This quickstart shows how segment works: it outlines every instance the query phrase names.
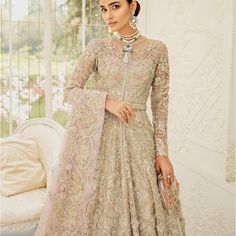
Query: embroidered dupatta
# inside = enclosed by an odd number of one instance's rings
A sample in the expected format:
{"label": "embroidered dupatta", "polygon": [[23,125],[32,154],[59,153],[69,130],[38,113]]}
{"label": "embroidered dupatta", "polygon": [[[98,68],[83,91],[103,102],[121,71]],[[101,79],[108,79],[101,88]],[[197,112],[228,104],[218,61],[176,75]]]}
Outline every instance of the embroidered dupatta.
{"label": "embroidered dupatta", "polygon": [[86,230],[88,219],[88,212],[86,207],[89,202],[93,192],[93,177],[100,145],[100,140],[103,128],[105,109],[105,103],[107,92],[95,90],[88,90],[84,89],[85,83],[96,67],[96,58],[98,50],[97,39],[93,39],[86,47],[85,50],[81,55],[72,77],[69,83],[66,87],[66,91],[68,91],[68,102],[71,106],[59,155],[48,186],[45,204],[39,221],[35,236],[41,236],[45,235],[52,236],[74,236],[72,235],[81,236]]}

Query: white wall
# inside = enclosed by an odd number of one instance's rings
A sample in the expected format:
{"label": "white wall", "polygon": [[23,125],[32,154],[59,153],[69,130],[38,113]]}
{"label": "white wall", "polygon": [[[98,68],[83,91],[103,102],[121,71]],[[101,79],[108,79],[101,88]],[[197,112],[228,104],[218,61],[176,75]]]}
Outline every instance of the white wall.
{"label": "white wall", "polygon": [[230,89],[230,82],[233,68],[232,57],[233,19],[234,0],[139,0],[142,7],[139,18],[139,30],[148,37],[162,40],[166,43],[169,51],[170,71],[171,80],[170,85],[169,124],[168,123],[169,137],[170,158],[174,166],[176,175],[180,182],[182,203],[186,220],[188,236],[229,236],[234,235],[234,182],[227,182],[225,172],[227,149],[229,121],[229,115],[233,115],[233,107],[229,107]]}

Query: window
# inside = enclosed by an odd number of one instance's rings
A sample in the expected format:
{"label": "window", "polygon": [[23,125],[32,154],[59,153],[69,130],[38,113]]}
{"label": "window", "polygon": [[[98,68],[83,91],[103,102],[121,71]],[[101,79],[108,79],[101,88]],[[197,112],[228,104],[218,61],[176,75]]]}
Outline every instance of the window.
{"label": "window", "polygon": [[72,72],[75,61],[78,58],[86,44],[93,38],[102,38],[108,36],[107,28],[101,17],[98,0],[29,0],[1,0],[1,53],[0,64],[1,70],[0,74],[1,80],[0,100],[1,114],[1,137],[9,135],[15,127],[27,119],[39,117],[46,117],[51,118],[65,126],[67,119],[67,105],[64,101],[64,97],[63,90],[65,81],[69,78]]}

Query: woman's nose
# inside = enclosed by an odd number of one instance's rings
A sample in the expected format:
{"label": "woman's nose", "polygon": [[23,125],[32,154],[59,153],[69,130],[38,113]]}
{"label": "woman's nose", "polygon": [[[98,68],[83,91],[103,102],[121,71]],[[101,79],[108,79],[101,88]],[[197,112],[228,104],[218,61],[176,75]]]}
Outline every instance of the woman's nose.
{"label": "woman's nose", "polygon": [[107,21],[111,20],[113,18],[111,13],[112,12],[108,11],[106,12],[106,16],[105,16]]}

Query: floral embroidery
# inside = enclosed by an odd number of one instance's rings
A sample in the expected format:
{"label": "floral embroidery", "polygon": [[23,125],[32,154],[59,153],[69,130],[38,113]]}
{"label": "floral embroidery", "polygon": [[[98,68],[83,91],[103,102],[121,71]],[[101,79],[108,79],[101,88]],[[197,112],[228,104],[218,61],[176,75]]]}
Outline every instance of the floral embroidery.
{"label": "floral embroidery", "polygon": [[[48,191],[46,201],[35,236],[101,236],[110,235],[119,236],[123,235],[128,236],[185,236],[185,223],[180,200],[174,209],[168,210],[163,208],[157,183],[157,174],[155,168],[155,157],[159,155],[168,155],[167,140],[167,119],[169,75],[167,48],[165,44],[161,41],[149,39],[140,44],[135,45],[131,61],[127,68],[122,62],[123,54],[116,47],[114,42],[108,39],[95,39],[90,42],[80,57],[71,79],[66,86],[66,96],[71,107],[57,166],[53,171],[51,187]],[[124,99],[134,110],[136,115],[134,120],[130,123],[124,124],[114,115],[105,110],[105,100],[107,96],[119,100],[123,99],[123,86],[126,82]],[[151,106],[153,114],[153,122],[149,120],[145,107],[151,88]],[[84,89],[85,84],[92,73],[94,77],[95,89]]]}

